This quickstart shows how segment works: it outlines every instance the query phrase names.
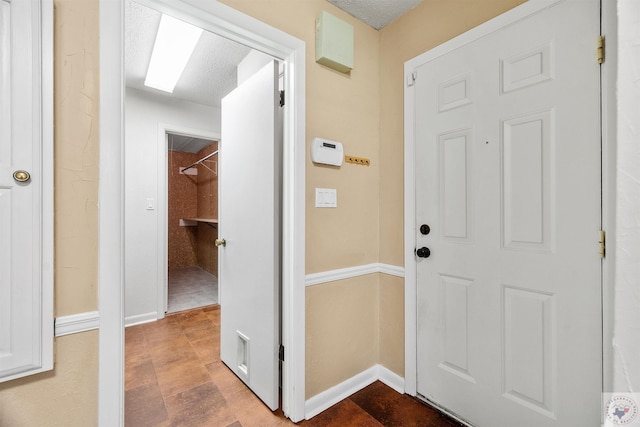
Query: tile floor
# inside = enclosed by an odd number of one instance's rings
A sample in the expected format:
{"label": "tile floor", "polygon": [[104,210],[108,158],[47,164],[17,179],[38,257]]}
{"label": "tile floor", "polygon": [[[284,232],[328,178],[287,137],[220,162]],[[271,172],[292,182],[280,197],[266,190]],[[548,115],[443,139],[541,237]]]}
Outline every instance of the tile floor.
{"label": "tile floor", "polygon": [[216,277],[208,272],[197,266],[177,268],[169,270],[168,277],[168,308],[167,313],[174,313],[186,310],[218,303],[218,282]]}
{"label": "tile floor", "polygon": [[[220,306],[215,305],[170,315],[160,321],[129,327],[125,334],[125,427],[165,426],[184,426],[241,427],[294,426],[280,411],[272,412],[220,361],[219,344]],[[302,427],[399,426],[446,427],[461,427],[458,423],[411,397],[399,394],[380,382],[376,382],[307,421],[299,423]]]}

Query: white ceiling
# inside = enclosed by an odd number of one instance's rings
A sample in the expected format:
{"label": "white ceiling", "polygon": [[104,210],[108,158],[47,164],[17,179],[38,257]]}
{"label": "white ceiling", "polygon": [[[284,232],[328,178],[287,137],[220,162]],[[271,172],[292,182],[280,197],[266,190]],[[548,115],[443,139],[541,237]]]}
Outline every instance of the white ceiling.
{"label": "white ceiling", "polygon": [[210,32],[204,31],[185,69],[172,94],[143,86],[161,15],[160,12],[141,5],[133,1],[128,0],[126,4],[125,65],[126,73],[126,86],[138,89],[207,105],[219,107],[221,99],[237,86],[237,65],[252,49],[218,36]]}
{"label": "white ceiling", "polygon": [[328,0],[328,1],[374,28],[379,30],[414,7],[423,0]]}

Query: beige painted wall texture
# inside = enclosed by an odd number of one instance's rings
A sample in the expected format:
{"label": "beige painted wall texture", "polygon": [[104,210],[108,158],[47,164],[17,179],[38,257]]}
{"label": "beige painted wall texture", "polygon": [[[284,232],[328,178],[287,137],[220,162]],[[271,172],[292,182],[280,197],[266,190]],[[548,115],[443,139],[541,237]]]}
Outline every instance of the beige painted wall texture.
{"label": "beige painted wall texture", "polygon": [[[371,167],[345,165],[340,168],[314,166],[307,157],[307,274],[378,261],[402,266],[402,256],[402,66],[404,61],[515,5],[521,1],[428,0],[380,33],[361,23],[324,0],[222,0],[227,4],[307,42],[307,148],[312,138],[319,136],[343,142],[346,154],[371,158]],[[98,88],[98,0],[55,0],[55,196],[56,316],[95,310],[97,306]],[[403,313],[401,280],[373,275],[310,287],[307,292],[307,398],[314,395],[379,362],[402,375],[403,368]],[[56,367],[53,372],[0,385],[0,425],[54,426],[95,425],[97,416],[97,332],[90,332],[56,339]],[[315,17],[324,9],[355,26],[355,65],[350,75],[340,74],[315,63]],[[337,188],[338,209],[315,209],[314,187]]]}
{"label": "beige painted wall texture", "polygon": [[98,216],[98,201],[99,147],[98,143],[99,121],[99,87],[98,0],[55,0],[54,59],[54,159],[55,247],[55,305],[56,317],[97,310]]}
{"label": "beige painted wall texture", "polygon": [[[54,25],[54,131],[55,275],[55,312],[57,317],[97,310],[98,156],[99,57],[98,40],[98,0],[54,0]],[[93,331],[55,339],[55,365],[53,371],[0,384],[0,426],[91,426],[97,424],[98,364],[98,333]]]}
{"label": "beige painted wall texture", "polygon": [[[378,256],[378,172],[380,163],[378,156],[379,90],[379,55],[378,32],[324,0],[282,0],[266,1],[244,0],[222,0],[229,6],[282,30],[306,42],[306,144],[307,148],[306,181],[306,273],[312,273],[377,262]],[[315,20],[321,11],[326,11],[354,26],[354,67],[350,74],[343,74],[315,63]],[[370,158],[372,162],[370,167],[344,164],[339,168],[312,165],[308,147],[315,136],[342,142],[346,154]],[[315,187],[338,189],[337,209],[315,209]]]}
{"label": "beige painted wall texture", "polygon": [[[524,0],[450,0],[427,0],[379,32],[361,23],[324,0],[277,0],[258,2],[251,0],[222,0],[226,4],[306,41],[307,152],[312,137],[319,136],[343,142],[346,154],[372,158],[371,167],[344,165],[340,168],[313,166],[307,154],[306,195],[306,272],[311,273],[377,262],[400,266],[404,265],[403,196],[403,69],[405,61],[519,4]],[[365,277],[309,287],[306,294],[307,334],[306,396],[311,397],[377,363],[382,364],[399,375],[404,376],[404,280],[384,275],[369,275]],[[349,76],[338,73],[315,63],[315,18],[323,9],[353,25],[355,32],[354,68]],[[315,187],[336,188],[338,192],[338,209],[316,209],[314,205]],[[371,323],[349,323],[347,313],[339,313],[340,307],[369,319],[380,327],[371,335]],[[342,302],[356,282],[361,285],[361,297],[344,306]],[[371,341],[350,341],[355,337],[371,337]],[[344,351],[343,346],[356,346],[358,351]]]}
{"label": "beige painted wall texture", "polygon": [[310,398],[321,392],[346,380],[378,363],[378,332],[379,326],[377,282],[377,273],[324,284],[307,287],[306,295],[307,321],[306,336],[306,399]]}
{"label": "beige painted wall texture", "polygon": [[98,411],[97,393],[98,387],[98,331],[92,331],[56,338],[55,346],[56,360],[54,370],[44,373],[0,384],[0,427],[88,427],[97,425]]}

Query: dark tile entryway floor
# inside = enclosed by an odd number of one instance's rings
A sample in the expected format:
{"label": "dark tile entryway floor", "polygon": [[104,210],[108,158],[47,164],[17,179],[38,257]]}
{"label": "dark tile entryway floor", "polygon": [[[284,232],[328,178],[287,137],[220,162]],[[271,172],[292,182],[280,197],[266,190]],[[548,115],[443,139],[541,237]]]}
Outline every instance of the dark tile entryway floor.
{"label": "dark tile entryway floor", "polygon": [[[214,427],[295,426],[278,411],[273,413],[220,361],[219,348],[220,306],[209,306],[171,315],[159,321],[126,328],[125,393],[125,425],[129,427],[160,426],[210,426]],[[307,421],[297,424],[304,427],[395,426],[460,427],[458,423],[411,397],[399,394],[380,382],[376,382]]]}

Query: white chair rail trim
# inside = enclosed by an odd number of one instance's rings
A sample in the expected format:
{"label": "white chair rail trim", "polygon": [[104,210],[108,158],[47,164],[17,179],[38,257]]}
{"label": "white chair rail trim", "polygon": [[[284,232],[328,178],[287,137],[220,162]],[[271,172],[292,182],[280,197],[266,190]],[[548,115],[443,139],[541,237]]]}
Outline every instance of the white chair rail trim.
{"label": "white chair rail trim", "polygon": [[311,286],[360,276],[369,274],[380,273],[391,275],[398,277],[404,277],[404,268],[387,264],[379,263],[370,264],[339,269],[316,273],[309,274],[305,276],[305,286]]}
{"label": "white chair rail trim", "polygon": [[72,315],[57,317],[55,320],[55,336],[57,337],[94,330],[99,328],[100,320],[99,311],[91,311]]}

